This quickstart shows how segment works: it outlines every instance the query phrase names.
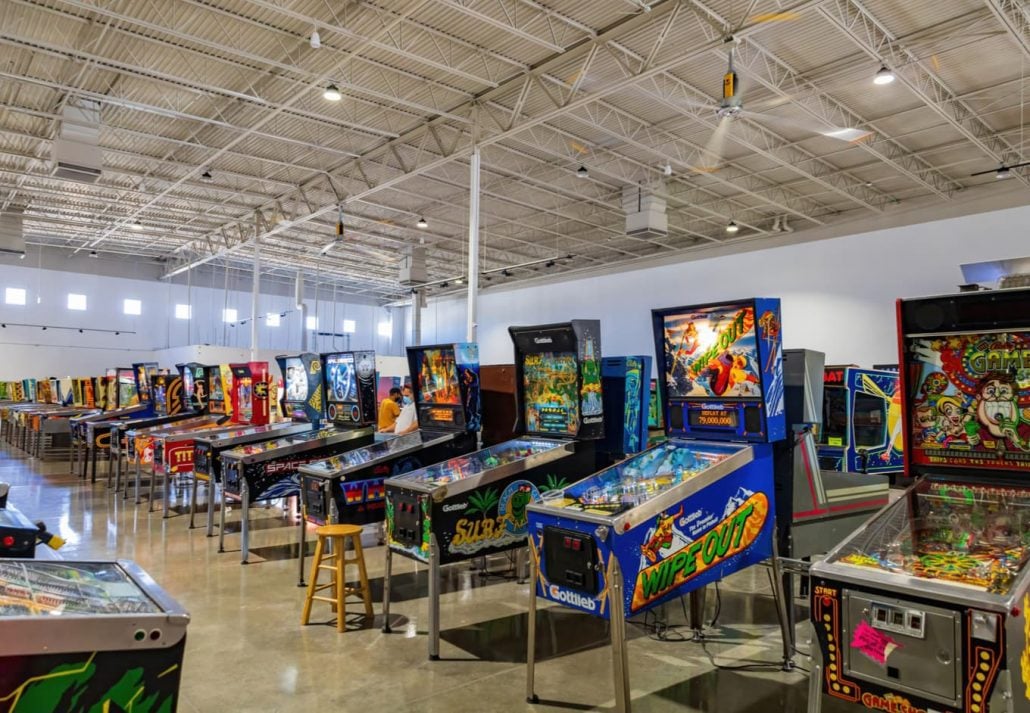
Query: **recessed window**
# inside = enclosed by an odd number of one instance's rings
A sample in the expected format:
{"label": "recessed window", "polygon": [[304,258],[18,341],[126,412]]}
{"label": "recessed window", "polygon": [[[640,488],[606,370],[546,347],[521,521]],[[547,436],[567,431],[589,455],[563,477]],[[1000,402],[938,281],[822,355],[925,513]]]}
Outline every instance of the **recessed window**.
{"label": "recessed window", "polygon": [[5,303],[8,305],[17,305],[22,306],[26,305],[26,290],[22,288],[7,287],[5,291]]}
{"label": "recessed window", "polygon": [[306,319],[306,330],[314,330],[318,329],[318,318],[314,316],[308,316]]}
{"label": "recessed window", "polygon": [[356,332],[356,321],[349,319],[344,319],[342,325],[342,332],[348,334],[352,334]]}
{"label": "recessed window", "polygon": [[382,337],[392,337],[392,322],[388,321],[383,321],[378,324],[378,335]]}
{"label": "recessed window", "polygon": [[280,326],[281,322],[281,315],[278,313],[268,313],[266,316],[266,322],[267,326],[272,327],[276,327]]}
{"label": "recessed window", "polygon": [[232,308],[228,308],[223,310],[223,321],[228,323],[232,323],[237,321],[238,314],[236,309]]}
{"label": "recessed window", "polygon": [[175,318],[177,319],[186,320],[191,318],[191,306],[187,304],[175,304]]}
{"label": "recessed window", "polygon": [[87,309],[87,298],[84,294],[69,293],[67,297],[67,309],[72,310],[83,311]]}
{"label": "recessed window", "polygon": [[128,315],[137,316],[141,315],[142,307],[141,301],[136,299],[124,299],[123,304],[123,314]]}

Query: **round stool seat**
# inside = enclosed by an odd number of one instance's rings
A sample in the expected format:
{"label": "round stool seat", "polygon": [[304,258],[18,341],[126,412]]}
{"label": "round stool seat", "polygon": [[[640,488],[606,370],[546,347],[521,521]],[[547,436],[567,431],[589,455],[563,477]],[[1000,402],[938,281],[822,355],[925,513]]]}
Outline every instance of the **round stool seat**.
{"label": "round stool seat", "polygon": [[351,537],[360,536],[363,530],[362,526],[349,524],[332,524],[319,527],[315,530],[318,537]]}

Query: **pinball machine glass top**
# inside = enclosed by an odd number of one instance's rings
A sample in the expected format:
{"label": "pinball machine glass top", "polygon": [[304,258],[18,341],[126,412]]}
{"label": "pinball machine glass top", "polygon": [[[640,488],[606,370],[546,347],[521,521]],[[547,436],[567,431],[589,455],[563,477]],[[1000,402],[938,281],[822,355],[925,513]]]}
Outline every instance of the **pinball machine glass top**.
{"label": "pinball machine glass top", "polygon": [[23,598],[8,600],[3,607],[2,617],[37,616],[77,616],[158,613],[164,611],[115,563],[77,562],[46,562],[13,559],[0,562],[0,587],[9,592],[17,591],[26,594]]}
{"label": "pinball machine glass top", "polygon": [[491,469],[510,463],[516,462],[537,454],[552,450],[563,445],[557,442],[522,439],[516,439],[481,450],[474,453],[450,459],[397,477],[397,479],[426,486],[435,487],[462,480]]}

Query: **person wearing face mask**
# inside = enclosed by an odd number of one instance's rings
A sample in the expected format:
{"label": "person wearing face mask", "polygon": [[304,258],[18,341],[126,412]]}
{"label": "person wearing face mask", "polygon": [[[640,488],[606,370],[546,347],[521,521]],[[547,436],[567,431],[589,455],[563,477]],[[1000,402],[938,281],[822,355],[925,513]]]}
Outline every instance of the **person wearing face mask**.
{"label": "person wearing face mask", "polygon": [[401,412],[402,390],[396,386],[390,389],[388,397],[383,399],[379,406],[378,417],[378,431],[391,432]]}
{"label": "person wearing face mask", "polygon": [[402,406],[401,411],[393,427],[385,430],[401,435],[418,430],[418,423],[416,409],[413,399],[411,385],[404,385],[402,392]]}

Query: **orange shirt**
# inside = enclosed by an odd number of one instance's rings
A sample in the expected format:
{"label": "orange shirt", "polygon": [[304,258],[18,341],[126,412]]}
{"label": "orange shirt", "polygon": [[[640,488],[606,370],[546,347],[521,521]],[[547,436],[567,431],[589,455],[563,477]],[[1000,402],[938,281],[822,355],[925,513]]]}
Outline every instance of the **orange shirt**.
{"label": "orange shirt", "polygon": [[400,405],[396,403],[393,398],[384,398],[379,407],[378,420],[378,430],[390,427],[394,425],[401,411]]}

